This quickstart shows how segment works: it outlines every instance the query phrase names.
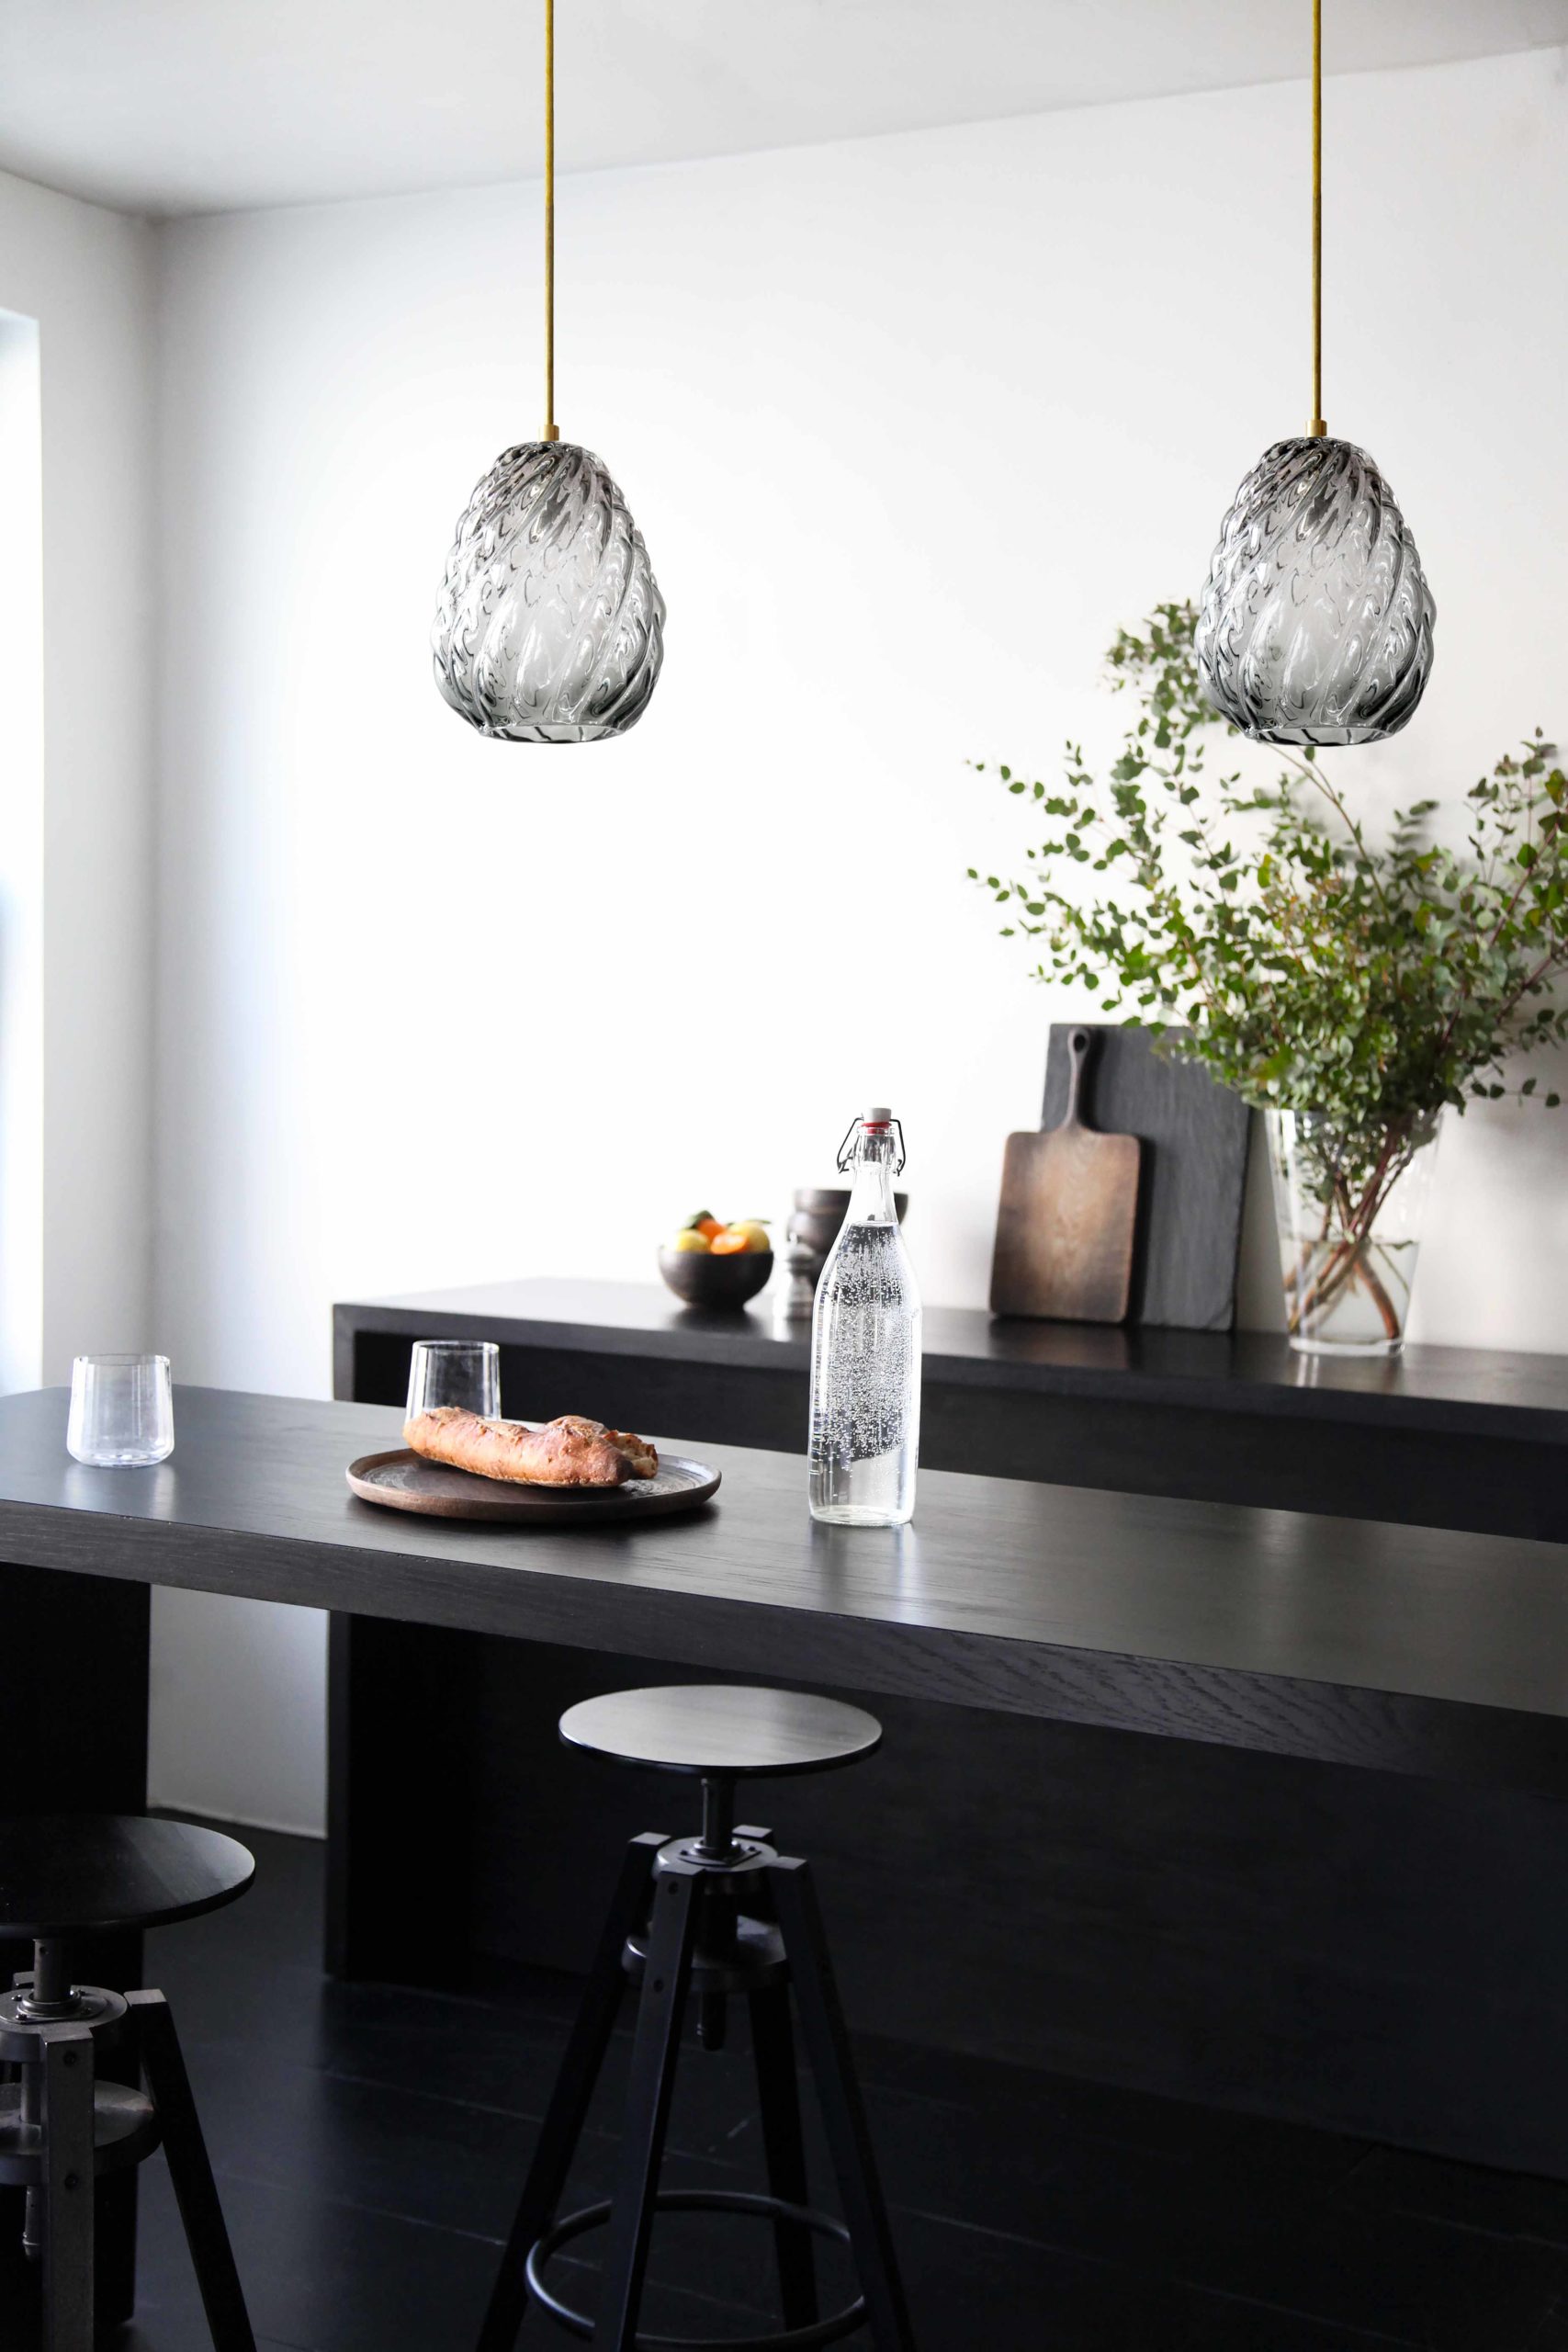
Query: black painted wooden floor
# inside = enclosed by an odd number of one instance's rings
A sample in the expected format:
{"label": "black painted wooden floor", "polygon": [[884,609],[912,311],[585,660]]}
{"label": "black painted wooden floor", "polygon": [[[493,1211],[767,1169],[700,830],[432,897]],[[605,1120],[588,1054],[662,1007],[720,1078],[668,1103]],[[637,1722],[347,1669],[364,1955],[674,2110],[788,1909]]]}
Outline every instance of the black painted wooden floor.
{"label": "black painted wooden floor", "polygon": [[[1568,2352],[1568,2188],[1416,2158],[1314,2132],[1238,2120],[1172,2102],[944,2058],[869,2038],[860,2051],[923,2352],[1359,2352],[1416,2346],[1430,2352]],[[320,1974],[321,1848],[256,1832],[256,1889],[230,1911],[152,1937],[148,1974],[175,2005],[264,2352],[468,2352],[569,2012],[571,1987],[550,1978],[496,2000],[325,1984]],[[752,2223],[671,2221],[660,2232],[649,2325],[709,2335],[759,2332],[770,2286],[766,2237]],[[672,2126],[672,2180],[760,2187],[745,2052],[691,2052]],[[144,2168],[141,2291],[137,2327],[118,2337],[118,2352],[196,2352],[207,2344],[161,2158]],[[584,2200],[607,2192],[615,2112],[607,2102],[580,2182]],[[522,2342],[571,2342],[536,2313]]]}

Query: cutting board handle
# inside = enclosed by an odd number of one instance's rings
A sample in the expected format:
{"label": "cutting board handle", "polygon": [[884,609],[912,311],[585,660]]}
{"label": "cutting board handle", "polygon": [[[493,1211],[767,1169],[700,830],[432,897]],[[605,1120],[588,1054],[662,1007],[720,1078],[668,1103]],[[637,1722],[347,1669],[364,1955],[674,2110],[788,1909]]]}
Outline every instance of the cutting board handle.
{"label": "cutting board handle", "polygon": [[1080,1106],[1084,1075],[1092,1041],[1089,1031],[1085,1027],[1075,1025],[1068,1035],[1069,1070],[1068,1090],[1066,1112],[1058,1133],[1072,1130],[1087,1131]]}

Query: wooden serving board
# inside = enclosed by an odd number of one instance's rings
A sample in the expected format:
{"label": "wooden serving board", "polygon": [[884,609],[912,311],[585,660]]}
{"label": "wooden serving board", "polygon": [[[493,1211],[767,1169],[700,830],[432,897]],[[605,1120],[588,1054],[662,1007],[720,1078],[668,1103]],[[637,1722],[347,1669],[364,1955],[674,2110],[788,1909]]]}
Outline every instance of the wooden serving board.
{"label": "wooden serving board", "polygon": [[404,1447],[361,1456],[347,1466],[347,1485],[361,1500],[384,1508],[451,1519],[539,1526],[599,1525],[607,1521],[675,1514],[699,1509],[717,1491],[722,1476],[716,1468],[682,1456],[660,1453],[658,1476],[607,1487],[573,1487],[495,1481],[457,1467],[431,1462]]}
{"label": "wooden serving board", "polygon": [[1066,1116],[1059,1126],[1042,1133],[1010,1135],[1006,1145],[989,1302],[996,1314],[1115,1324],[1126,1318],[1130,1299],[1137,1211],[1141,1147],[1136,1136],[1101,1134],[1086,1125],[1080,1108],[1092,1035],[1077,1025],[1070,1031],[1071,1078]]}

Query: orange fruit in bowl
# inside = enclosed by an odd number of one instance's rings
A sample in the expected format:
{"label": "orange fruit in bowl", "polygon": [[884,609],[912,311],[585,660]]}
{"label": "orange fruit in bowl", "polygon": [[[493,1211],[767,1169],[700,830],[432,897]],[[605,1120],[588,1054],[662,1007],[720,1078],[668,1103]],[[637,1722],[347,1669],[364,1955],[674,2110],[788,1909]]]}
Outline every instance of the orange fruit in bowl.
{"label": "orange fruit in bowl", "polygon": [[728,1234],[742,1236],[745,1249],[751,1254],[760,1254],[770,1250],[772,1246],[766,1227],[761,1220],[737,1220],[727,1228]]}
{"label": "orange fruit in bowl", "polygon": [[722,1256],[743,1253],[749,1250],[750,1246],[747,1237],[744,1233],[734,1228],[719,1230],[712,1238],[710,1246],[712,1254]]}

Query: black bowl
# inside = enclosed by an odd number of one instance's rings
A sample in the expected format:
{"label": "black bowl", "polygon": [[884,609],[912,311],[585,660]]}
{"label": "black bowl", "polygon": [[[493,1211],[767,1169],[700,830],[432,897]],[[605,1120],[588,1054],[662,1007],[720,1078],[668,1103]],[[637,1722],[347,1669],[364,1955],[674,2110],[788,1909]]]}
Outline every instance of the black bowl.
{"label": "black bowl", "polygon": [[716,1256],[710,1252],[680,1251],[662,1246],[659,1252],[659,1268],[667,1285],[686,1304],[707,1308],[740,1309],[764,1287],[773,1268],[773,1250],[726,1253]]}

